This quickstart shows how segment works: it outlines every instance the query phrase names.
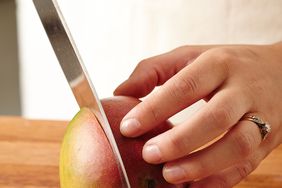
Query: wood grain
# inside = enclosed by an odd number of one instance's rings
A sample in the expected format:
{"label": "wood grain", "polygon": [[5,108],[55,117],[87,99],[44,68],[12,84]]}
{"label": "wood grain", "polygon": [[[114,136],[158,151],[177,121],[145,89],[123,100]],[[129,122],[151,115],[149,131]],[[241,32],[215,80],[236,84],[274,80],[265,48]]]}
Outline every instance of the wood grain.
{"label": "wood grain", "polygon": [[[17,117],[0,117],[0,188],[54,188],[59,187],[59,172],[58,167],[60,146],[67,123],[64,121],[47,121],[27,120]],[[235,188],[282,188],[282,144],[270,154],[261,164],[257,169]]]}
{"label": "wood grain", "polygon": [[59,187],[59,172],[58,168],[60,144],[67,124],[67,122],[57,121],[37,121],[35,120],[31,121],[16,117],[1,117],[0,120],[0,188],[52,188]]}

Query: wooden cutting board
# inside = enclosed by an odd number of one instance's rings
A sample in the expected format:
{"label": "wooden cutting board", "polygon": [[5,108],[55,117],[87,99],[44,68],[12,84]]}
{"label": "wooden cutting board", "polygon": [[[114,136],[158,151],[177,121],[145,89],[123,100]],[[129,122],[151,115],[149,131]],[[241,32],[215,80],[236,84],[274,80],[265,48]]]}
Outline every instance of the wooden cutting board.
{"label": "wooden cutting board", "polygon": [[[17,117],[0,117],[0,188],[52,188],[59,187],[59,172],[58,167],[60,146],[67,123],[63,121],[47,121],[27,120]],[[276,149],[272,152],[262,163],[257,169],[235,188],[282,188],[282,145]]]}

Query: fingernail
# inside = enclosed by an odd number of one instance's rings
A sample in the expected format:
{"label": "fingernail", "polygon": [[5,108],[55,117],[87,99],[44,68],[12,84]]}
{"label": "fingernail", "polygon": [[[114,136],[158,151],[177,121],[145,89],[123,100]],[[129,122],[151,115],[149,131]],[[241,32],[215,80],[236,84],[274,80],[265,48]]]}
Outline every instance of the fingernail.
{"label": "fingernail", "polygon": [[165,179],[170,181],[171,182],[179,183],[184,180],[185,180],[185,173],[184,169],[178,166],[171,166],[169,167],[165,167],[163,172]]}
{"label": "fingernail", "polygon": [[148,162],[156,163],[161,161],[161,153],[159,147],[156,145],[147,145],[149,146],[144,146],[143,151],[143,158]]}
{"label": "fingernail", "polygon": [[138,132],[140,129],[141,124],[140,123],[137,119],[128,119],[124,121],[121,124],[120,130],[123,135],[128,136],[133,136],[138,133]]}

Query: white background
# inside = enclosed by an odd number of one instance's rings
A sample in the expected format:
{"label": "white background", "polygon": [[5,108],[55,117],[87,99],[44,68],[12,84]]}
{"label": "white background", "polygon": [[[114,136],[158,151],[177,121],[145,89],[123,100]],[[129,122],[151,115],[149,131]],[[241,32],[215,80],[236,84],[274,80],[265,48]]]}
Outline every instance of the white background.
{"label": "white background", "polygon": [[[114,89],[117,85],[127,78],[138,62],[144,58],[164,52],[185,44],[243,43],[269,43],[281,40],[282,34],[282,1],[268,0],[248,0],[232,0],[228,1],[220,0],[106,0],[58,0],[60,6],[84,61],[100,97],[102,98],[111,96]],[[57,119],[70,119],[79,110],[57,61],[31,0],[18,0],[18,19],[20,46],[21,90],[23,105],[23,115],[30,118]],[[188,113],[194,112],[197,107],[190,109]],[[187,113],[184,113],[179,117],[187,117]]]}

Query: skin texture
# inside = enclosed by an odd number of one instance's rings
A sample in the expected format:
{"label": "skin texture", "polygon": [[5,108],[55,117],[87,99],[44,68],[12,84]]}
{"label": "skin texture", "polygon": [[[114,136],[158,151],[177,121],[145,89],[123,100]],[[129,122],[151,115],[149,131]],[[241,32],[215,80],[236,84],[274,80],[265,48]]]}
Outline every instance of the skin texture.
{"label": "skin texture", "polygon": [[69,124],[63,140],[60,155],[60,182],[62,188],[84,188],[107,187],[111,187],[111,185],[120,185],[117,165],[109,144],[96,118],[90,109],[86,108],[82,108]]}
{"label": "skin texture", "polygon": [[[206,105],[193,116],[181,124],[147,141],[143,149],[143,157],[147,162],[155,164],[164,163],[163,176],[168,182],[177,183],[192,181],[191,188],[220,187],[231,187],[237,184],[256,168],[263,159],[276,147],[281,144],[282,138],[282,93],[282,42],[270,45],[191,46],[184,46],[164,54],[141,61],[128,79],[115,90],[114,94],[141,97],[148,96],[124,117],[121,124],[121,131],[124,136],[135,137],[141,135],[158,126],[158,123],[168,118],[199,100],[203,99],[207,101]],[[246,114],[250,114],[258,116],[271,125],[272,131],[264,141],[257,126],[252,122],[240,119]],[[207,147],[196,152],[192,152],[221,135],[223,135],[219,140]],[[156,86],[160,86],[156,92],[150,93]]]}
{"label": "skin texture", "polygon": [[[71,187],[78,188],[98,188],[122,187],[119,177],[117,167],[111,148],[103,131],[95,116],[89,108],[83,108],[74,118],[69,125],[64,138],[61,151],[60,164],[60,168],[61,188],[67,188]],[[139,138],[134,139],[125,137],[120,134],[119,127],[121,120],[127,112],[140,102],[139,100],[129,97],[115,97],[102,100],[102,103],[117,142],[129,179],[132,188],[170,188],[183,187],[183,185],[173,185],[166,182],[162,175],[162,164],[156,165],[152,165],[145,162],[142,157],[142,149],[145,142],[154,136],[166,131],[172,127],[169,122],[163,122],[155,129]]]}

